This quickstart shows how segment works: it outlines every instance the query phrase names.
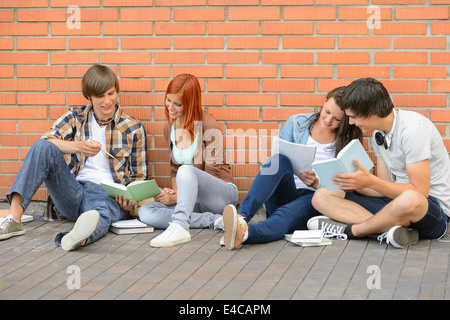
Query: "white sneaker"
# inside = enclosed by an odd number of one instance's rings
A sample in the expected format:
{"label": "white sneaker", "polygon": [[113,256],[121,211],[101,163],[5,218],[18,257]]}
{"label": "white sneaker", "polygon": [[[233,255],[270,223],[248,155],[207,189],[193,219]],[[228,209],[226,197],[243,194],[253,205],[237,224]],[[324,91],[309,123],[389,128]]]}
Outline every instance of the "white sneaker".
{"label": "white sneaker", "polygon": [[225,228],[223,222],[223,216],[221,216],[215,220],[214,223],[214,230],[219,230],[219,229],[223,231],[225,231]]}
{"label": "white sneaker", "polygon": [[170,223],[169,227],[161,234],[150,241],[150,246],[155,247],[170,247],[179,244],[185,243],[191,241],[191,237],[189,231],[185,229],[177,223]]}

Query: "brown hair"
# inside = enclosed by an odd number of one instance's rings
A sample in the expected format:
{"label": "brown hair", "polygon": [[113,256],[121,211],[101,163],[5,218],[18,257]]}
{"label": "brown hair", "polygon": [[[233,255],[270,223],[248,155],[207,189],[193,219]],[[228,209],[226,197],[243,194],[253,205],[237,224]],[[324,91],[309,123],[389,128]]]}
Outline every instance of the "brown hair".
{"label": "brown hair", "polygon": [[[354,125],[350,125],[348,116],[344,113],[343,119],[340,125],[337,129],[336,137],[335,152],[336,156],[350,141],[354,139],[359,139],[362,143],[362,132],[359,128]],[[333,98],[336,104],[342,109],[343,98],[345,91],[346,87],[342,86],[343,87],[338,87],[328,92],[325,101],[327,101],[332,98]],[[320,111],[314,116],[313,116],[309,125],[309,130],[311,130],[313,126],[320,117]]]}
{"label": "brown hair", "polygon": [[373,78],[361,78],[354,81],[346,87],[342,100],[342,105],[340,105],[343,110],[349,109],[358,117],[367,118],[373,115],[382,118],[387,117],[392,111],[394,107],[393,103],[386,88],[385,88],[381,82]]}
{"label": "brown hair", "polygon": [[119,93],[119,82],[116,76],[113,71],[109,68],[105,66],[97,64],[89,68],[85,74],[82,79],[82,93],[85,98],[90,100],[91,96],[98,97],[104,95],[106,91],[112,87],[115,87],[117,93]]}

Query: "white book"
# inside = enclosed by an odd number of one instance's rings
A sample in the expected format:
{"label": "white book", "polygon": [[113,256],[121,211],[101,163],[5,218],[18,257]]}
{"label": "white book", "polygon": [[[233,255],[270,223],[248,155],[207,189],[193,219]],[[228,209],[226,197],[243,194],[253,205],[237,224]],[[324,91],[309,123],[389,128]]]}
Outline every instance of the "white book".
{"label": "white book", "polygon": [[[30,222],[34,220],[34,217],[32,215],[22,214],[21,221],[21,223]],[[4,220],[6,218],[4,217],[0,217],[0,221]]]}
{"label": "white book", "polygon": [[303,247],[320,246],[331,245],[333,240],[323,237],[323,230],[298,230],[291,234],[286,234],[284,239],[292,243]]}
{"label": "white book", "polygon": [[341,186],[334,184],[331,179],[338,173],[352,173],[357,171],[357,169],[353,162],[355,159],[368,170],[372,169],[374,165],[363,146],[358,139],[354,139],[343,148],[338,154],[336,158],[315,162],[311,165],[319,179],[321,185],[325,187],[329,190],[337,189]]}
{"label": "white book", "polygon": [[127,234],[142,233],[146,233],[153,232],[154,230],[153,226],[150,226],[144,223],[143,223],[137,219],[129,219],[125,220],[121,220],[111,224],[109,231],[110,231],[117,234]]}
{"label": "white book", "polygon": [[23,223],[33,221],[34,219],[35,218],[31,215],[23,214],[21,218],[21,222]]}
{"label": "white book", "polygon": [[310,170],[312,168],[312,164],[315,158],[316,150],[316,146],[310,146],[302,144],[295,143],[287,141],[275,136],[273,139],[271,152],[273,157],[274,154],[281,154],[287,157],[290,161],[293,167],[294,173],[298,173],[300,171]]}
{"label": "white book", "polygon": [[321,230],[295,230],[291,237],[292,240],[304,242],[316,242],[318,243],[322,241],[323,235],[323,231]]}

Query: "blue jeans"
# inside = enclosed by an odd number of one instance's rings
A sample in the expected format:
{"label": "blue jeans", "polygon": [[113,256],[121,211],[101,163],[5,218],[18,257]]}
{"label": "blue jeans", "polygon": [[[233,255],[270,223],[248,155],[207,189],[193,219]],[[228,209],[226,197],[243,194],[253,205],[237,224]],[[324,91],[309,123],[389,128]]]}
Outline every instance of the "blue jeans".
{"label": "blue jeans", "polygon": [[94,232],[87,240],[86,244],[92,243],[105,235],[108,231],[110,224],[119,220],[126,218],[127,212],[123,211],[114,199],[108,195],[100,185],[92,182],[81,182],[77,181],[70,171],[65,161],[63,153],[52,142],[45,140],[39,140],[33,144],[26,157],[12,187],[7,194],[8,201],[11,202],[13,193],[19,193],[22,197],[21,206],[26,209],[35,193],[40,186],[44,182],[57,210],[66,218],[72,221],[76,221],[83,212],[94,209],[98,211],[100,215],[100,219]]}
{"label": "blue jeans", "polygon": [[[315,192],[308,189],[297,189],[294,181],[292,165],[288,158],[282,155],[275,155],[269,158],[254,180],[245,198],[240,205],[238,209],[238,214],[242,215],[248,223],[260,207],[265,204],[267,214],[267,218],[263,221],[256,224],[248,224],[248,238],[245,242],[246,244],[255,243],[265,243],[278,240],[283,238],[284,234],[291,233],[296,230],[306,229],[306,224],[309,219],[314,216],[321,215],[311,206],[311,200]],[[277,161],[278,169],[270,174],[262,174],[262,171],[271,167],[273,161]]]}
{"label": "blue jeans", "polygon": [[[442,209],[439,200],[431,195],[427,197],[428,203],[428,209],[424,217],[420,220],[409,225],[410,228],[416,229],[419,233],[419,237],[425,239],[434,239],[439,238],[445,234],[447,230],[447,226],[449,219]],[[354,192],[347,191],[345,195],[345,199],[355,202],[373,214],[375,214],[393,200],[387,197],[373,197],[367,196]]]}

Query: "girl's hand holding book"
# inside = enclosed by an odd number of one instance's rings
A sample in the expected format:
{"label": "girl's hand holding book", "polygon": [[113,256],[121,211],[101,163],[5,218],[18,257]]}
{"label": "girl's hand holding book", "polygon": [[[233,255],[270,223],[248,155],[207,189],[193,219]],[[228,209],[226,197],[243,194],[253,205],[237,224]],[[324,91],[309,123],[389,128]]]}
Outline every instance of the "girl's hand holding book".
{"label": "girl's hand holding book", "polygon": [[156,196],[155,196],[154,200],[159,202],[165,205],[175,205],[177,202],[177,195],[176,190],[168,188],[164,188],[162,192]]}

